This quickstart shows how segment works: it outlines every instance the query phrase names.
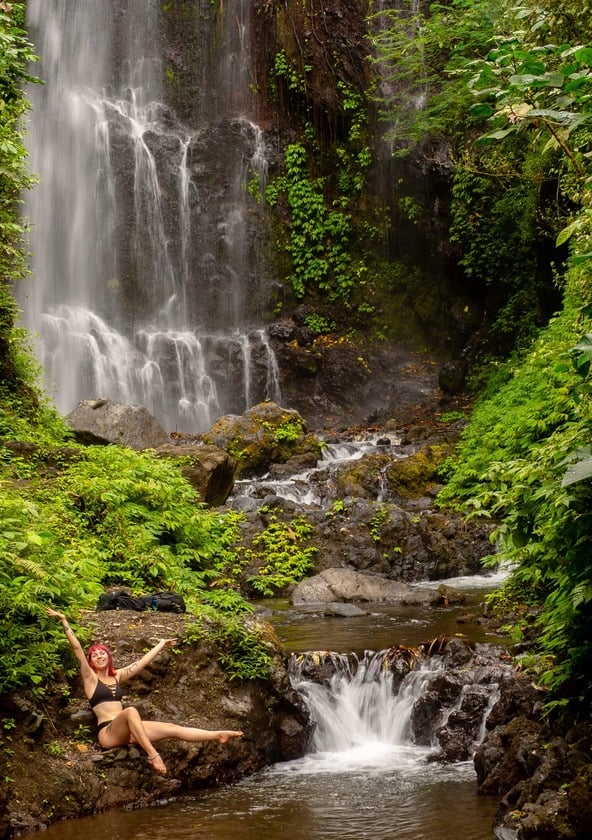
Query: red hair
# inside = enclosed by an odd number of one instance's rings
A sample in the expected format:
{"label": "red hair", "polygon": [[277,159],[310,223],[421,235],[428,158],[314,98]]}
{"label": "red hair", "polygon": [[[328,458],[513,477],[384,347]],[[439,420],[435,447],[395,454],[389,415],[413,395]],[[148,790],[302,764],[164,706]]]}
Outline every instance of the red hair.
{"label": "red hair", "polygon": [[96,672],[91,660],[92,655],[95,651],[100,650],[104,651],[108,657],[108,676],[116,676],[116,671],[114,667],[113,660],[111,652],[108,647],[102,644],[94,644],[89,648],[87,656],[88,662],[92,670]]}

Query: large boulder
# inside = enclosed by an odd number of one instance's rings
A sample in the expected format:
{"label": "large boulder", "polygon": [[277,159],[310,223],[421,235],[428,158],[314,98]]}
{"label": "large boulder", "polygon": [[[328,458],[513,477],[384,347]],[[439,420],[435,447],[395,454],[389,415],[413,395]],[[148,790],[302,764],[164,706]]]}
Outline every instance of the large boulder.
{"label": "large boulder", "polygon": [[89,445],[99,445],[116,444],[136,450],[156,449],[169,441],[169,435],[156,419],[142,406],[134,405],[130,406],[103,399],[82,400],[73,411],[66,417],[66,421],[71,427],[78,442]]}
{"label": "large boulder", "polygon": [[441,594],[434,590],[420,590],[402,582],[389,580],[376,576],[368,575],[349,569],[331,568],[301,582],[294,589],[291,596],[293,605],[300,606],[307,604],[339,602],[359,602],[405,604],[436,604],[441,602]]}
{"label": "large boulder", "polygon": [[300,414],[295,410],[283,408],[270,400],[253,406],[242,415],[226,415],[220,418],[203,437],[205,443],[224,449],[237,463],[237,475],[255,475],[264,473],[272,463],[283,463],[297,454],[309,453],[309,466],[314,466],[321,455],[321,446],[317,439],[307,434],[306,424]]}
{"label": "large boulder", "polygon": [[13,695],[0,694],[0,718],[11,723],[11,750],[0,750],[0,767],[3,783],[0,787],[0,828],[3,838],[18,836],[66,818],[75,818],[112,809],[120,810],[160,803],[174,796],[193,795],[200,788],[232,782],[277,762],[302,757],[313,729],[307,710],[289,682],[283,650],[270,625],[258,616],[246,616],[241,623],[259,636],[271,660],[266,679],[234,679],[220,664],[222,649],[208,637],[207,622],[197,633],[195,616],[156,612],[117,612],[106,611],[89,614],[87,635],[108,645],[118,665],[135,661],[161,637],[179,639],[176,652],[166,649],[149,667],[125,686],[124,704],[136,706],[145,720],[169,720],[206,729],[233,729],[245,731],[244,737],[224,745],[213,741],[192,743],[168,739],[158,745],[169,772],[164,778],[151,770],[142,751],[136,745],[105,750],[97,746],[95,722],[78,676],[64,671],[48,683],[42,702],[32,693],[21,690]]}
{"label": "large boulder", "polygon": [[186,444],[180,445],[168,444],[158,448],[157,455],[181,461],[181,472],[198,493],[205,503],[212,506],[222,506],[232,491],[236,464],[225,451],[214,446]]}

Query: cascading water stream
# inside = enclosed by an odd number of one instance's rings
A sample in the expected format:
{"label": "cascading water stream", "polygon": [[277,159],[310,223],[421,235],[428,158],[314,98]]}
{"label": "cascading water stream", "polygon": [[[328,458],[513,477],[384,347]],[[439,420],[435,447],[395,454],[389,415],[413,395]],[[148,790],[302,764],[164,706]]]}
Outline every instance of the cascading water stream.
{"label": "cascading water stream", "polygon": [[[271,495],[299,504],[321,507],[327,507],[333,500],[333,475],[345,464],[362,458],[368,454],[377,453],[388,454],[394,458],[399,457],[397,450],[400,438],[394,434],[387,438],[379,434],[355,441],[346,441],[335,443],[324,443],[322,457],[314,468],[284,478],[274,478],[269,475],[254,479],[242,479],[235,482],[233,493],[235,498],[242,497],[261,499]],[[273,379],[275,361],[270,347],[268,382],[267,389],[270,399],[278,400],[276,394],[280,393],[279,374]],[[260,339],[265,346],[266,340],[263,332]]]}
{"label": "cascading water stream", "polygon": [[[303,698],[315,726],[307,757],[286,765],[291,772],[314,773],[339,773],[365,770],[377,772],[411,767],[418,772],[438,746],[435,733],[440,726],[444,726],[452,714],[460,709],[468,694],[475,692],[484,698],[482,715],[475,741],[475,747],[484,735],[486,718],[499,694],[497,682],[475,685],[469,682],[462,690],[458,699],[443,707],[438,724],[431,723],[432,737],[420,739],[423,745],[418,745],[412,722],[413,707],[429,690],[443,668],[441,659],[432,658],[422,663],[421,667],[412,669],[397,683],[389,666],[389,650],[377,652],[367,651],[360,659],[354,655],[327,652],[292,655],[290,663],[290,677],[293,686]],[[328,679],[312,679],[307,675],[311,662],[328,664],[333,673]]]}
{"label": "cascading water stream", "polygon": [[[253,224],[266,224],[261,213],[248,212],[247,180],[255,177],[263,190],[267,173],[265,135],[248,113],[253,101],[248,89],[250,60],[249,5],[245,0],[229,0],[219,18],[200,0],[195,0],[196,77],[204,79],[192,115],[182,122],[166,100],[164,11],[157,0],[102,0],[73,4],[64,0],[28,0],[28,25],[41,60],[35,70],[47,84],[30,89],[33,107],[29,138],[31,167],[41,182],[28,198],[27,215],[31,220],[32,283],[22,303],[25,323],[36,335],[48,387],[63,414],[73,409],[80,399],[97,397],[146,406],[168,429],[193,432],[206,429],[222,412],[243,411],[259,399],[281,399],[277,363],[263,329],[246,327],[258,321],[266,301],[266,268],[254,246]],[[268,371],[256,378],[246,364]]]}

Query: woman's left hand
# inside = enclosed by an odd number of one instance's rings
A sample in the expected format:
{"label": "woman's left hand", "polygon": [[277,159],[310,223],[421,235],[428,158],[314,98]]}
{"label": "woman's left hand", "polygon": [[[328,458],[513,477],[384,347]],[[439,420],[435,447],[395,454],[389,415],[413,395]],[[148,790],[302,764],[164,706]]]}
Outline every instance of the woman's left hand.
{"label": "woman's left hand", "polygon": [[162,645],[165,646],[173,646],[177,644],[178,643],[178,639],[174,638],[170,639],[160,639],[159,641],[164,644]]}

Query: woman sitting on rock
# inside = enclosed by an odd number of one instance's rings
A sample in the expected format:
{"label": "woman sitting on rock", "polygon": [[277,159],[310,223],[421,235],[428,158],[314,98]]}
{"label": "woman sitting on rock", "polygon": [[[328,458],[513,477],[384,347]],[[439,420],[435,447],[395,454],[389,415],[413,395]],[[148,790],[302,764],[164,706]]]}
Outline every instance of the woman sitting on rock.
{"label": "woman sitting on rock", "polygon": [[143,721],[137,709],[132,706],[123,708],[121,684],[138,674],[155,659],[165,646],[176,644],[176,639],[162,639],[139,660],[123,668],[115,669],[110,651],[106,646],[98,644],[92,645],[86,656],[79,641],[70,627],[64,614],[51,608],[47,608],[47,615],[60,619],[72,650],[79,663],[84,690],[98,723],[98,743],[106,749],[135,743],[146,752],[148,760],[156,772],[163,774],[167,772],[165,764],[153,744],[162,740],[172,738],[188,742],[217,741],[225,745],[230,739],[243,735],[241,731],[219,730],[207,730],[159,721]]}

